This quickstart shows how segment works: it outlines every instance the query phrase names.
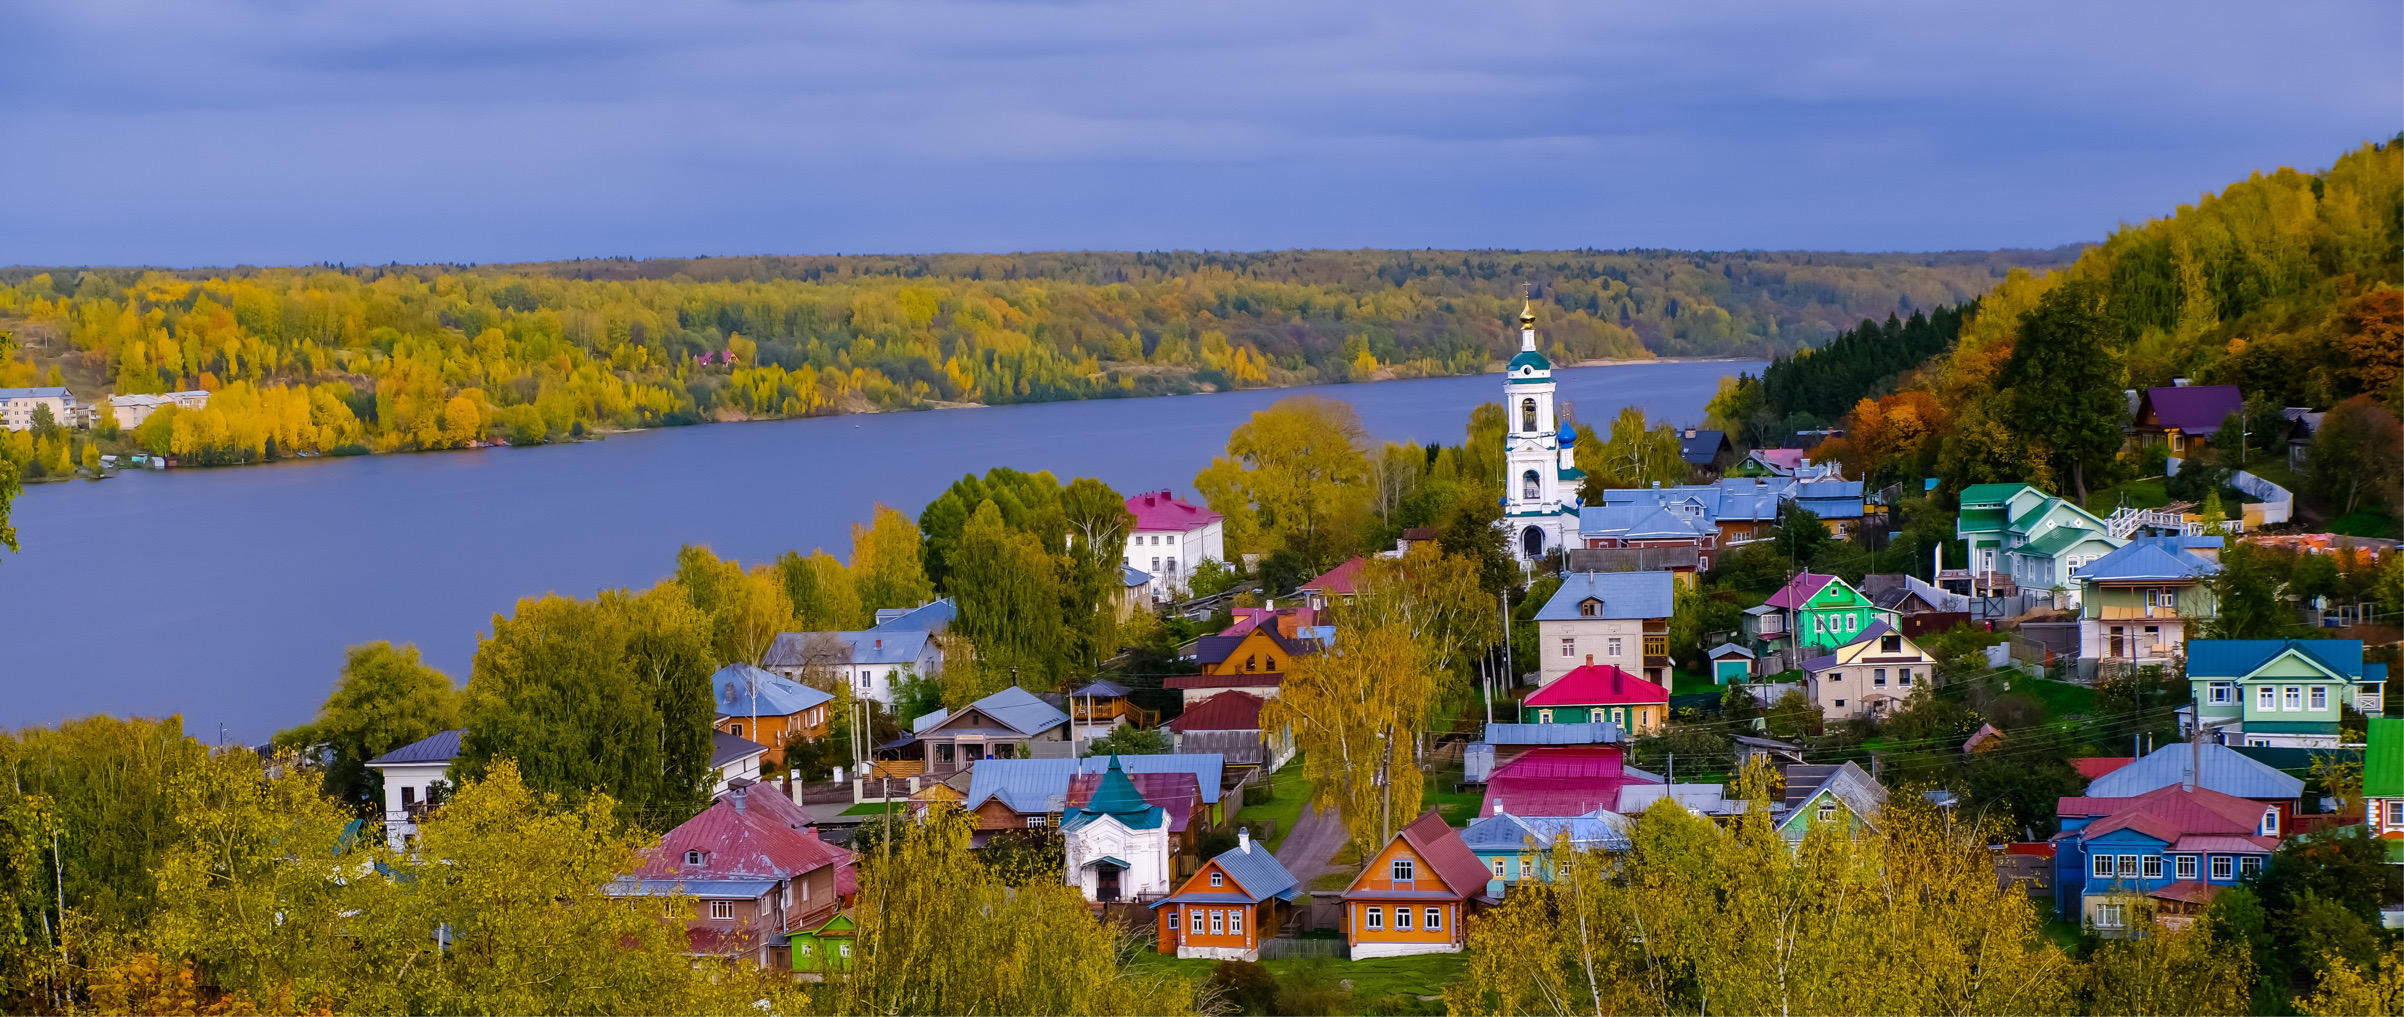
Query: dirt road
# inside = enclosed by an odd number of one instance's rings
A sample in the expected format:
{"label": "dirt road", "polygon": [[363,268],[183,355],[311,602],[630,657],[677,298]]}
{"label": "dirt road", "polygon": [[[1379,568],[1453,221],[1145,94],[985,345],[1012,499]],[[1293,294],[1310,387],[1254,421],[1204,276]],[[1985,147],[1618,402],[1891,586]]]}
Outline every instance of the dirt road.
{"label": "dirt road", "polygon": [[1279,862],[1306,884],[1312,879],[1333,869],[1332,859],[1347,839],[1347,832],[1339,814],[1333,808],[1323,811],[1307,806],[1276,853]]}

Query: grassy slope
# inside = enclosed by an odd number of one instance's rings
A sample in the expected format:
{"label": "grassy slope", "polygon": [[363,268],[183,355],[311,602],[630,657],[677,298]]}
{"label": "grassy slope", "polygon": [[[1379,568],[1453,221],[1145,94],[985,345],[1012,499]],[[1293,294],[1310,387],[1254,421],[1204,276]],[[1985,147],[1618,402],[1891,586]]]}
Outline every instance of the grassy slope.
{"label": "grassy slope", "polygon": [[1309,798],[1310,787],[1303,774],[1302,758],[1298,756],[1271,775],[1270,784],[1276,796],[1272,800],[1256,803],[1249,801],[1236,817],[1240,824],[1263,820],[1273,821],[1276,825],[1274,834],[1264,839],[1264,843],[1273,853],[1280,847],[1298,820]]}
{"label": "grassy slope", "polygon": [[[1332,972],[1336,978],[1353,980],[1355,999],[1366,1002],[1388,994],[1423,996],[1439,994],[1444,986],[1460,979],[1468,963],[1465,954],[1434,954],[1397,958],[1381,958],[1357,961],[1334,960]],[[1145,948],[1130,961],[1130,968],[1142,974],[1173,974],[1197,980],[1207,979],[1216,961],[1197,959],[1176,959]],[[1280,976],[1306,961],[1299,959],[1265,961],[1265,965]]]}

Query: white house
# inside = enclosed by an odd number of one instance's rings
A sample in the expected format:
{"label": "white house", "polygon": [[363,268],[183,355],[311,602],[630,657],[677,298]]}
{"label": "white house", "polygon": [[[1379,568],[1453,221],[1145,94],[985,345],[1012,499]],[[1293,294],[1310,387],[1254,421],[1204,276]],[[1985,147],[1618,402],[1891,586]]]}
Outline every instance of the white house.
{"label": "white house", "polygon": [[769,751],[769,747],[724,731],[713,731],[713,752],[710,764],[713,774],[713,796],[727,794],[732,788],[732,782],[738,779],[757,780],[761,772],[761,763]]}
{"label": "white house", "polygon": [[893,706],[895,685],[908,673],[927,678],[940,671],[943,655],[939,634],[952,616],[949,599],[898,614],[873,628],[861,631],[779,634],[761,661],[761,668],[790,679],[801,680],[810,669],[826,669],[850,684],[856,696]]}
{"label": "white house", "polygon": [[433,805],[431,791],[434,782],[445,779],[449,766],[459,752],[464,730],[454,728],[399,748],[369,761],[364,765],[379,772],[383,786],[385,829],[389,846],[396,850],[406,849],[418,833],[417,823]]}
{"label": "white house", "polygon": [[1165,488],[1128,497],[1124,502],[1136,520],[1126,547],[1125,564],[1152,576],[1149,594],[1154,602],[1185,597],[1193,569],[1205,560],[1225,561],[1223,517],[1207,508],[1187,503]]}
{"label": "white house", "polygon": [[1065,883],[1078,887],[1089,901],[1107,903],[1164,896],[1172,890],[1171,832],[1166,810],[1145,801],[1114,755],[1093,794],[1084,806],[1063,809],[1060,825],[1065,844]]}
{"label": "white house", "polygon": [[76,426],[79,422],[77,400],[67,388],[47,387],[0,388],[0,424],[11,430],[26,430],[32,426],[37,407],[48,406],[56,423],[62,426]]}
{"label": "white house", "polygon": [[1662,571],[1594,573],[1574,572],[1562,577],[1561,587],[1535,616],[1540,636],[1539,685],[1548,685],[1582,665],[1612,665],[1656,683],[1668,685],[1667,625],[1674,613],[1676,579],[1673,573]]}
{"label": "white house", "polygon": [[119,429],[130,430],[140,425],[159,410],[168,406],[176,406],[190,411],[204,408],[211,393],[205,390],[188,390],[160,395],[111,395],[107,401]]}

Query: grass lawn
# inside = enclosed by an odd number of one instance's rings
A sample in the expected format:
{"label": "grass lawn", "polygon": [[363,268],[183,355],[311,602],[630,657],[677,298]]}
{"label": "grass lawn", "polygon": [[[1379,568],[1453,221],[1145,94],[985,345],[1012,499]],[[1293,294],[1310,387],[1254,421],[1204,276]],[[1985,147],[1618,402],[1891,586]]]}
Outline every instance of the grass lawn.
{"label": "grass lawn", "polygon": [[[1428,776],[1423,795],[1423,807],[1437,807],[1446,821],[1453,826],[1463,826],[1475,819],[1483,800],[1482,792],[1457,790],[1463,776],[1463,766],[1459,760],[1439,763]],[[1394,822],[1397,829],[1415,817],[1397,817]]]}
{"label": "grass lawn", "polygon": [[1271,775],[1269,784],[1275,796],[1272,800],[1255,803],[1249,801],[1236,817],[1239,823],[1260,820],[1270,820],[1276,824],[1275,832],[1263,842],[1273,853],[1281,845],[1298,820],[1308,801],[1310,788],[1304,773],[1301,756],[1297,755],[1282,768]]}
{"label": "grass lawn", "polygon": [[861,816],[882,815],[888,813],[907,813],[910,807],[905,803],[895,803],[891,802],[879,803],[872,802],[857,804],[842,811],[839,816]]}
{"label": "grass lawn", "polygon": [[2032,696],[2045,706],[2049,718],[2059,718],[2075,714],[2092,714],[2095,696],[2093,689],[2069,683],[2015,676],[2011,681],[2011,692]]}
{"label": "grass lawn", "polygon": [[1708,674],[1699,675],[1672,669],[1673,683],[1671,691],[1673,695],[1679,695],[1705,693],[1718,693],[1724,691],[1724,687],[1715,682]]}
{"label": "grass lawn", "polygon": [[[1467,955],[1456,953],[1350,961],[1338,959],[1330,961],[1333,978],[1353,980],[1355,998],[1366,1002],[1390,994],[1418,997],[1438,994],[1447,985],[1460,979],[1467,969]],[[1198,981],[1207,979],[1216,961],[1200,959],[1177,959],[1145,948],[1132,959],[1129,966],[1138,973],[1177,975]],[[1263,962],[1272,972],[1280,976],[1309,961],[1302,959],[1282,959]]]}
{"label": "grass lawn", "polygon": [[2168,504],[2171,500],[2165,489],[2166,478],[2157,477],[2132,481],[2092,492],[2086,506],[2088,511],[2101,515],[2107,515],[2120,506],[2121,496],[2126,495],[2130,506],[2136,508],[2153,508]]}

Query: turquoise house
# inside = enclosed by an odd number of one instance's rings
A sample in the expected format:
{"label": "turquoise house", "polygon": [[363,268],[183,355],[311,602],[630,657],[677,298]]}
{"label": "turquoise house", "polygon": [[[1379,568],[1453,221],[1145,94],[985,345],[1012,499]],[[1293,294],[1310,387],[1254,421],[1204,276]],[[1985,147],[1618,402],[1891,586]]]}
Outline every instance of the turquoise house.
{"label": "turquoise house", "polygon": [[1966,542],[1974,590],[1986,591],[2010,587],[2036,591],[2063,590],[2072,608],[2080,603],[2080,568],[2127,544],[2127,540],[2110,535],[2108,524],[2073,503],[2026,484],[1978,484],[1961,491],[1956,536]]}
{"label": "turquoise house", "polygon": [[2334,748],[2339,745],[2341,709],[2349,704],[2367,714],[2380,714],[2386,665],[2363,662],[2363,643],[2358,640],[2189,640],[2187,671],[2199,720],[2207,732],[2218,731],[2223,744],[2304,748]]}

